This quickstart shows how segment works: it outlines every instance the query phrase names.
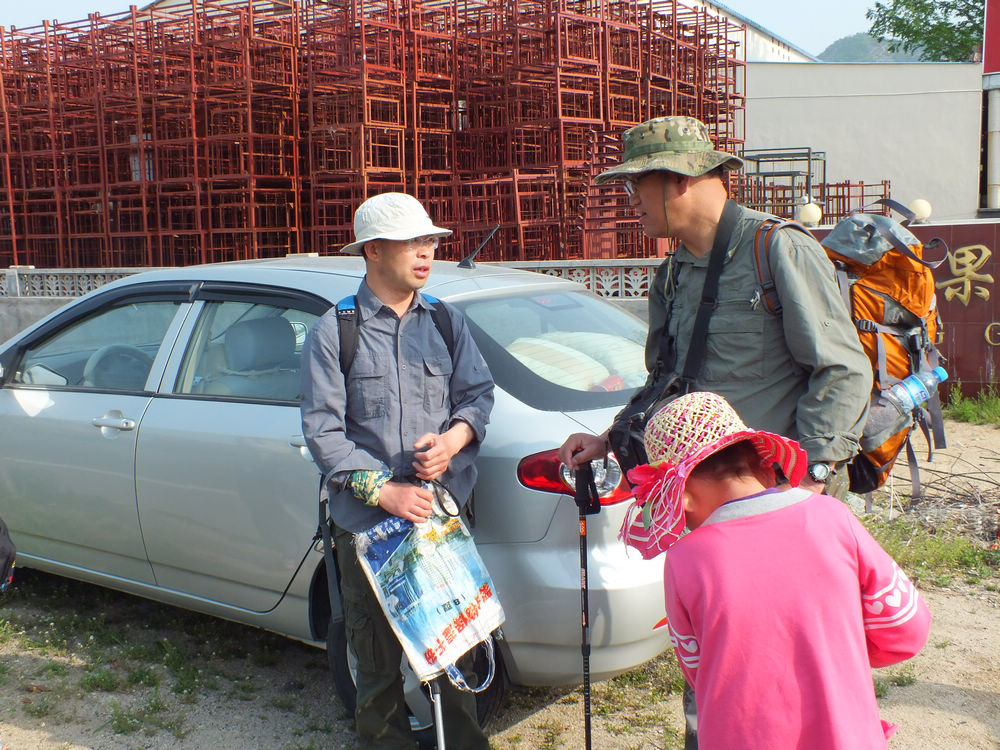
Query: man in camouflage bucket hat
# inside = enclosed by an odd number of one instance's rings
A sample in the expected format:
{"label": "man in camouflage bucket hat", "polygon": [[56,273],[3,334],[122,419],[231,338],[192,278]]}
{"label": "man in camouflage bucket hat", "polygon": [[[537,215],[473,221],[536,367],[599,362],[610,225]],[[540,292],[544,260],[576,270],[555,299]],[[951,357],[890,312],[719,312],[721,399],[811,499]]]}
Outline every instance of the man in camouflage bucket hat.
{"label": "man in camouflage bucket hat", "polygon": [[742,169],[743,161],[734,155],[714,149],[707,127],[697,119],[685,116],[656,118],[629,129],[623,134],[624,160],[622,164],[601,173],[595,179],[595,183],[600,185],[615,179],[623,179],[650,171],[665,170],[689,176],[700,176],[720,166],[730,170]]}
{"label": "man in camouflage bucket hat", "polygon": [[[808,455],[808,473],[799,486],[843,499],[847,491],[846,462],[857,453],[872,386],[871,369],[839,293],[833,266],[818,243],[808,234],[789,228],[776,232],[769,245],[769,261],[782,311],[774,315],[763,305],[753,246],[757,228],[772,216],[729,202],[724,179],[727,171],[742,168],[742,159],[714,148],[706,125],[691,116],[658,117],[624,131],[624,161],[596,176],[597,185],[620,179],[646,236],[679,240],[675,253],[662,263],[651,282],[648,299],[649,326],[645,354],[649,385],[684,370],[707,272],[709,258],[725,209],[732,222],[700,369],[691,390],[714,392],[726,398],[747,426],[796,439]],[[559,451],[560,460],[572,469],[589,460],[605,457],[610,449],[607,430],[600,435],[579,432],[568,437]],[[691,694],[685,693],[690,728],[696,727]],[[698,747],[690,729],[685,748]]]}

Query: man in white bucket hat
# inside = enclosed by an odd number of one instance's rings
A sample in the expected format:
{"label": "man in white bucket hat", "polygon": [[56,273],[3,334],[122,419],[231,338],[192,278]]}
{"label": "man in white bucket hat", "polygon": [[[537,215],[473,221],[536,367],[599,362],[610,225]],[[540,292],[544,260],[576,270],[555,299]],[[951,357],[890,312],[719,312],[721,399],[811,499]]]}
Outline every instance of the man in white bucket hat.
{"label": "man in white bucket hat", "polygon": [[[432,494],[411,480],[438,481],[464,506],[478,475],[474,463],[493,404],[493,379],[459,311],[420,292],[428,278],[439,241],[452,232],[434,224],[417,198],[401,193],[383,193],[368,199],[357,208],[354,219],[355,240],[343,247],[341,252],[364,255],[367,273],[356,295],[342,301],[317,322],[303,347],[301,421],[309,449],[325,477],[334,529],[347,636],[357,659],[357,699],[355,717],[362,748],[415,750],[400,672],[402,649],[359,563],[352,538],[393,515],[418,524],[431,514]],[[477,720],[475,696],[441,680],[446,746],[485,750],[490,746]],[[348,364],[341,357],[341,325],[338,311],[352,310],[356,343]],[[458,665],[472,677],[469,665],[460,660]]]}
{"label": "man in white bucket hat", "polygon": [[425,239],[427,244],[438,245],[433,241],[452,235],[451,230],[435,226],[422,204],[415,198],[407,194],[390,192],[377,195],[363,202],[356,211],[354,217],[355,240],[341,248],[341,252],[348,254],[363,254],[366,243],[380,239],[394,241],[410,241],[418,238]]}

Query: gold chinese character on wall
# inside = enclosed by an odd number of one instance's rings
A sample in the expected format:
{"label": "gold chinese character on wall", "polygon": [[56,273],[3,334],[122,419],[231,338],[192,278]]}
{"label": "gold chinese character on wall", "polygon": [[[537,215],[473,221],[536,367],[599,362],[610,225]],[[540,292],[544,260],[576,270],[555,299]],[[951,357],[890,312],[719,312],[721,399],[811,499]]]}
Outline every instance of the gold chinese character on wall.
{"label": "gold chinese character on wall", "polygon": [[991,252],[985,245],[969,245],[958,249],[948,255],[948,261],[953,278],[937,282],[936,287],[943,290],[946,301],[957,299],[967,307],[973,294],[985,300],[990,300],[990,290],[981,284],[994,284],[993,275],[979,273],[991,256]]}

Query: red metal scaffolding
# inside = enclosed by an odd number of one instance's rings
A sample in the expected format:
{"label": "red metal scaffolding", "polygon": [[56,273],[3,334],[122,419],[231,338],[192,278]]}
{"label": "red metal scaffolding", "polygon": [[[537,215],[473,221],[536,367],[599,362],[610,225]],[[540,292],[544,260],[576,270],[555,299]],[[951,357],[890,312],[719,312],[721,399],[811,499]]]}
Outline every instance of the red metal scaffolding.
{"label": "red metal scaffolding", "polygon": [[743,28],[673,0],[289,0],[192,0],[187,6],[139,11],[18,30],[0,29],[0,266],[18,263],[52,267],[169,265],[271,256],[303,251],[332,252],[350,239],[352,214],[361,199],[386,190],[410,191],[424,201],[435,220],[457,231],[442,253],[455,259],[473,250],[493,228],[501,227],[479,257],[490,260],[647,256],[664,249],[641,236],[618,186],[595,187],[592,177],[619,157],[621,130],[656,115],[690,114],[707,121],[721,148],[742,149]]}

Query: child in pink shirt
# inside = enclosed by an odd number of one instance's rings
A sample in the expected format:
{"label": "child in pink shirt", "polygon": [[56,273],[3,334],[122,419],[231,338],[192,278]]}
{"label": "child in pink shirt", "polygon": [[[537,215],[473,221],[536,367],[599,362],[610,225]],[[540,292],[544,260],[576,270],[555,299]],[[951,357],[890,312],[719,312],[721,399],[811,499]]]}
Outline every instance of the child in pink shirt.
{"label": "child in pink shirt", "polygon": [[[672,639],[682,670],[696,692],[699,750],[834,750],[883,750],[896,727],[880,720],[869,668],[891,665],[916,655],[927,641],[931,613],[905,574],[840,501],[795,487],[805,472],[807,457],[795,442],[774,434],[748,429],[720,395],[695,392],[674,400],[655,415],[646,428],[645,441],[650,463],[630,471],[637,499],[622,528],[622,538],[648,558],[665,551],[665,603]],[[775,488],[774,464],[778,465],[794,487]]]}

